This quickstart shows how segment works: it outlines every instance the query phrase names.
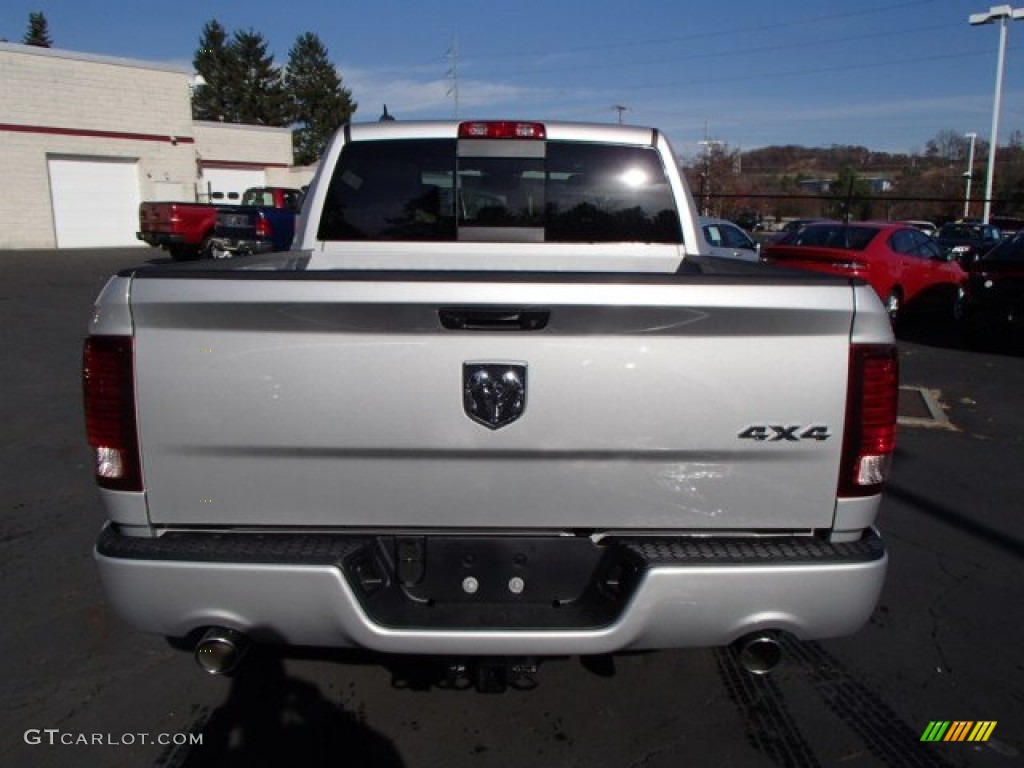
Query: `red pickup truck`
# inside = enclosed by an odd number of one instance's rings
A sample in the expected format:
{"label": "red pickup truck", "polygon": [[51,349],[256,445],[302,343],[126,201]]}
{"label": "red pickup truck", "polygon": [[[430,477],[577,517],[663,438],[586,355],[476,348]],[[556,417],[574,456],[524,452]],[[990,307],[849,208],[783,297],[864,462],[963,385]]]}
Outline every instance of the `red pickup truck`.
{"label": "red pickup truck", "polygon": [[140,205],[138,239],[153,246],[167,249],[173,259],[179,261],[212,257],[216,251],[213,247],[215,231],[219,213],[243,206],[259,206],[294,210],[296,200],[301,198],[302,192],[297,189],[281,187],[258,187],[248,189],[242,197],[241,206],[182,202],[145,202]]}

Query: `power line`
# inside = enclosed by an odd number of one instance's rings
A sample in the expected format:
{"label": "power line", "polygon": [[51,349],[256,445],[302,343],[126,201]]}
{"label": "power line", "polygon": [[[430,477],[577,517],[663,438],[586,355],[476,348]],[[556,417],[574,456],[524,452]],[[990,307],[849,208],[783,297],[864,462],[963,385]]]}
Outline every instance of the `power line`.
{"label": "power line", "polygon": [[[625,68],[638,68],[697,60],[704,61],[711,58],[727,58],[734,60],[739,56],[768,53],[776,51],[792,51],[793,43],[780,43],[766,46],[692,53],[662,58],[623,62],[612,62],[556,67],[542,67],[518,70],[494,70],[503,77],[529,75],[536,75],[548,77],[553,74],[577,71],[588,71],[612,69],[620,71]],[[944,24],[930,27],[919,27],[828,39],[806,40],[800,43],[802,49],[893,37],[952,29],[954,25]],[[488,74],[488,69],[478,70],[480,74]]]}
{"label": "power line", "polygon": [[[631,91],[643,89],[675,88],[684,86],[718,84],[733,82],[743,82],[762,79],[796,76],[815,76],[825,73],[838,73],[890,67],[906,64],[974,57],[986,53],[980,50],[955,53],[873,62],[861,64],[850,64],[816,67],[812,70],[805,67],[799,69],[738,75],[715,78],[702,77],[697,79],[669,82],[633,84],[620,84],[619,87],[626,88]],[[1021,50],[1018,48],[1011,48],[1007,50]]]}
{"label": "power line", "polygon": [[[911,0],[901,3],[888,3],[872,7],[838,13],[819,16],[788,17],[783,21],[773,23],[752,25],[745,27],[727,25],[721,32],[698,32],[687,35],[628,42],[614,43],[558,49],[557,53],[564,54],[632,48],[663,44],[674,44],[699,39],[706,39],[726,36],[732,38],[744,32],[760,32],[776,29],[786,29],[832,21],[844,20],[859,16],[870,16],[880,14],[890,14],[898,9],[927,5],[934,5],[939,0]],[[532,51],[518,50],[507,54],[491,53],[486,58],[516,58],[526,55],[545,55],[553,51]]]}

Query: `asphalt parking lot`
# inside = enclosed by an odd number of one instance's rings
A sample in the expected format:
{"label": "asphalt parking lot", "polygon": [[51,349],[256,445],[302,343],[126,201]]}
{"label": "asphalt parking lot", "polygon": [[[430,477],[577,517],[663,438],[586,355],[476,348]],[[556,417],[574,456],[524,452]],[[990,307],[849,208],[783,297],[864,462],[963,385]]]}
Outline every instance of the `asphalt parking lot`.
{"label": "asphalt parking lot", "polygon": [[[853,638],[787,645],[784,664],[770,677],[751,677],[723,650],[686,650],[619,657],[612,666],[562,658],[541,666],[538,689],[491,695],[437,688],[416,669],[343,655],[258,651],[236,678],[208,678],[187,655],[123,625],[105,607],[90,552],[103,517],[91,482],[80,407],[80,347],[93,299],[110,273],[160,256],[151,249],[111,251],[1,252],[0,325],[4,439],[0,476],[5,503],[0,525],[0,674],[0,765],[67,766],[508,766],[995,766],[1024,766],[1024,481],[1024,356],[1012,349],[982,353],[961,348],[949,323],[912,319],[901,331],[902,381],[909,389],[894,471],[880,522],[892,559],[882,600],[870,624]],[[996,725],[985,743],[920,741],[932,721],[994,721]]]}

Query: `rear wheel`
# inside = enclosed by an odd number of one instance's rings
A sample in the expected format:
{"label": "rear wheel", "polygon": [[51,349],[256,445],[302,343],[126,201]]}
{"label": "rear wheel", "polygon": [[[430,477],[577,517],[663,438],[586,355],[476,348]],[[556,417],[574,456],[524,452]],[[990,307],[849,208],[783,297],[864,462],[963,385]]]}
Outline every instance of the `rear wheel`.
{"label": "rear wheel", "polygon": [[994,324],[991,315],[967,308],[960,323],[962,331],[961,339],[965,348],[977,351],[985,351],[993,347],[993,342],[998,336],[998,326]]}
{"label": "rear wheel", "polygon": [[200,257],[195,247],[183,245],[173,245],[168,248],[171,258],[175,261],[190,261]]}
{"label": "rear wheel", "polygon": [[954,321],[959,322],[963,322],[966,314],[966,293],[963,286],[959,286],[954,298],[952,312]]}
{"label": "rear wheel", "polygon": [[216,258],[214,251],[216,242],[212,236],[207,236],[203,241],[199,251],[199,257],[202,259],[207,259]]}
{"label": "rear wheel", "polygon": [[232,254],[231,252],[223,248],[222,242],[216,238],[210,237],[204,243],[204,257],[216,260],[220,259],[231,258]]}
{"label": "rear wheel", "polygon": [[885,309],[893,326],[897,324],[902,308],[902,295],[899,289],[894,287],[889,293],[884,302]]}

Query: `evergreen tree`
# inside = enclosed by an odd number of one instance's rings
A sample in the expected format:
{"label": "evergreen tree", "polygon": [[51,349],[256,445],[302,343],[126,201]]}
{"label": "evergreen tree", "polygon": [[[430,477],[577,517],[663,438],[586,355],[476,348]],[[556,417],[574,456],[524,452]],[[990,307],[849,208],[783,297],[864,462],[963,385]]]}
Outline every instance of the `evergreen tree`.
{"label": "evergreen tree", "polygon": [[873,218],[872,193],[870,182],[863,178],[852,168],[847,165],[840,169],[832,186],[831,196],[836,199],[835,209],[839,215],[835,216],[846,221],[853,220],[868,220]]}
{"label": "evergreen tree", "polygon": [[228,32],[213,18],[204,26],[193,61],[194,70],[206,82],[197,86],[192,97],[193,119],[228,122],[239,122],[236,105],[240,84],[236,82],[237,68],[234,61],[235,52],[228,42]]}
{"label": "evergreen tree", "polygon": [[284,78],[285,87],[289,95],[295,154],[295,162],[300,165],[308,165],[318,160],[335,130],[350,119],[358,105],[351,100],[351,91],[342,86],[342,78],[329,60],[327,50],[317,35],[309,32],[299,36],[290,51]]}
{"label": "evergreen tree", "polygon": [[48,22],[43,12],[33,12],[29,14],[29,26],[25,36],[22,42],[26,45],[48,48],[52,48],[52,41],[49,35],[48,28]]}
{"label": "evergreen tree", "polygon": [[231,79],[237,86],[234,121],[249,124],[285,127],[289,122],[289,105],[281,70],[274,65],[273,56],[267,53],[267,43],[261,34],[251,29],[246,32],[235,32],[231,45],[233,54],[232,65],[235,74]]}

